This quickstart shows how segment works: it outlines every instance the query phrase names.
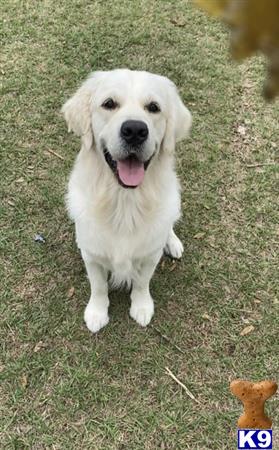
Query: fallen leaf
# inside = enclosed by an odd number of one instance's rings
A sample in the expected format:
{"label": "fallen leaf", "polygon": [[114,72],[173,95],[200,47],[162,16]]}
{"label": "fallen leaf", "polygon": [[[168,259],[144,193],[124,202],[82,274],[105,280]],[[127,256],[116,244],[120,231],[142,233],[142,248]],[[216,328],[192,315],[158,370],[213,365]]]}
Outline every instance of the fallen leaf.
{"label": "fallen leaf", "polygon": [[197,233],[195,236],[194,234],[194,239],[201,239],[205,236],[205,232],[201,232]]}
{"label": "fallen leaf", "polygon": [[261,303],[261,301],[257,299],[256,300],[255,298],[254,303],[259,304]]}
{"label": "fallen leaf", "polygon": [[241,331],[240,335],[243,336],[244,336],[252,332],[255,328],[253,325],[250,325],[246,327]]}
{"label": "fallen leaf", "polygon": [[205,312],[202,316],[202,318],[210,321],[211,319],[211,317],[206,313]]}
{"label": "fallen leaf", "polygon": [[10,200],[7,202],[9,206],[14,207],[15,205],[16,204],[12,201]]}
{"label": "fallen leaf", "polygon": [[178,19],[172,18],[174,19],[170,19],[170,22],[176,26],[180,27],[184,27],[186,26],[186,22],[179,19]]}
{"label": "fallen leaf", "polygon": [[67,296],[68,298],[72,298],[75,292],[75,288],[73,285],[68,291]]}
{"label": "fallen leaf", "polygon": [[21,386],[25,389],[28,383],[28,379],[26,375],[23,375],[20,380],[20,382]]}

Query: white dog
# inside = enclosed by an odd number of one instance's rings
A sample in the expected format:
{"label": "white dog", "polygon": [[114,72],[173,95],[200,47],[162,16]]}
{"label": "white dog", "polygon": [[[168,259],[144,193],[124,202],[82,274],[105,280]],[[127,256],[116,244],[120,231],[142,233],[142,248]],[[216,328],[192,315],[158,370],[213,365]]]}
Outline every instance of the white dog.
{"label": "white dog", "polygon": [[114,286],[125,284],[131,287],[131,303],[130,316],[144,327],[150,322],[154,312],[154,305],[149,289],[150,280],[164,250],[176,259],[182,257],[183,245],[173,231],[173,225],[180,215],[180,190],[174,167],[174,157],[175,143],[186,137],[191,124],[191,114],[182,102],[173,83],[167,78],[142,71],[131,71],[124,68],[107,72],[95,72],[86,80],[73,97],[68,100],[62,108],[69,130],[81,137],[81,150],[76,160],[69,182],[67,202],[70,215],[75,222],[77,243],[83,257],[91,287],[91,296],[83,317],[90,331],[97,332],[109,322],[108,275]]}

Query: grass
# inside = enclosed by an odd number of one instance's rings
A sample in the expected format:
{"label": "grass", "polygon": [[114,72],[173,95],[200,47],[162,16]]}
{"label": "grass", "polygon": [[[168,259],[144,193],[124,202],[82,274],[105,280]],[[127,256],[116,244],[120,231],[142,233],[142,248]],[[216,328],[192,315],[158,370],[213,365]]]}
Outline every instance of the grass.
{"label": "grass", "polygon": [[[260,95],[264,71],[264,61],[254,59],[240,66],[231,63],[227,53],[227,32],[185,0],[153,1],[66,1],[20,2],[8,0],[2,6],[2,94],[1,179],[1,273],[2,285],[1,314],[1,358],[0,439],[2,449],[182,450],[187,449],[211,450],[235,448],[236,421],[242,409],[229,392],[229,382],[238,376],[250,379],[278,378],[279,365],[278,324],[278,193],[278,165],[260,165],[275,161],[278,148],[278,105],[265,105]],[[65,213],[64,195],[67,179],[80,142],[68,133],[58,109],[91,70],[125,67],[144,69],[169,76],[179,87],[182,97],[192,112],[194,121],[191,138],[177,148],[177,166],[182,186],[183,218],[176,228],[186,248],[182,262],[162,261],[152,281],[152,293],[156,300],[156,314],[152,324],[172,341],[166,340],[151,326],[143,330],[128,317],[128,295],[119,291],[112,295],[111,322],[100,334],[93,336],[84,327],[82,316],[89,294],[89,286],[74,240],[74,230]],[[190,390],[201,404],[194,403],[165,372],[166,365]],[[268,411],[279,434],[278,395],[268,402]],[[34,243],[33,236],[40,231],[46,238],[46,244]],[[255,329],[244,337],[239,334],[249,324]],[[62,160],[49,153],[49,149],[62,155]],[[182,348],[182,354],[172,344]]]}

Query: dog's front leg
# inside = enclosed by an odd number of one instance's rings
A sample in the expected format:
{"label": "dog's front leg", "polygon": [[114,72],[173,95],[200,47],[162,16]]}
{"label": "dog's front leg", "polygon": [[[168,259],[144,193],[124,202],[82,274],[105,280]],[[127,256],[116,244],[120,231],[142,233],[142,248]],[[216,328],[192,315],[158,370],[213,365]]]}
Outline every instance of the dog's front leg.
{"label": "dog's front leg", "polygon": [[96,263],[88,253],[82,250],[82,255],[86,268],[91,288],[91,296],[84,313],[84,319],[89,330],[95,333],[97,332],[109,322],[108,309],[109,304],[108,293],[108,285],[107,281],[108,273],[100,264]]}
{"label": "dog's front leg", "polygon": [[130,315],[139,325],[144,326],[148,325],[154,313],[154,303],[149,290],[149,285],[151,278],[160,259],[163,252],[159,252],[143,262],[142,266],[133,280],[133,283],[131,295],[131,302]]}
{"label": "dog's front leg", "polygon": [[184,248],[182,243],[175,233],[173,229],[174,228],[172,228],[169,233],[166,245],[164,249],[165,253],[172,258],[176,259],[180,259],[182,256]]}

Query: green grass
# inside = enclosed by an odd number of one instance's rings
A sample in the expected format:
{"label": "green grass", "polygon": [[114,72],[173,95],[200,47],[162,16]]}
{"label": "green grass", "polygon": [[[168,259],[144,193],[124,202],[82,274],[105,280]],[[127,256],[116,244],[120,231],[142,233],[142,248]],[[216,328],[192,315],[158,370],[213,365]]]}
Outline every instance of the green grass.
{"label": "green grass", "polygon": [[[239,67],[231,63],[227,53],[227,33],[220,25],[193,7],[190,2],[180,0],[158,1],[28,1],[7,0],[1,7],[3,21],[1,29],[2,54],[1,173],[1,278],[2,282],[1,315],[1,357],[0,440],[2,449],[186,450],[236,449],[235,424],[242,408],[229,392],[229,382],[238,376],[250,379],[278,378],[278,189],[278,165],[248,166],[276,161],[278,149],[278,105],[265,105],[260,95],[265,66],[261,60],[252,60]],[[185,245],[183,260],[175,265],[167,259],[159,266],[152,281],[152,293],[156,300],[156,313],[153,323],[171,342],[161,337],[152,326],[142,330],[128,315],[128,296],[120,291],[112,294],[111,323],[95,337],[85,329],[82,316],[89,294],[89,285],[74,240],[74,230],[65,212],[64,195],[67,179],[80,142],[68,133],[58,109],[91,70],[125,67],[144,69],[166,75],[176,82],[194,118],[191,138],[177,148],[177,166],[182,186],[183,218],[176,228]],[[201,404],[194,403],[165,372],[166,365],[191,391]],[[278,395],[268,402],[268,411],[279,431]],[[34,243],[33,235],[42,232],[47,240],[45,245]],[[248,323],[256,328],[245,337],[239,334]],[[49,149],[61,154],[62,160],[49,153]],[[72,285],[76,289],[70,299],[67,294]],[[179,346],[184,353],[179,352],[172,344]]]}

